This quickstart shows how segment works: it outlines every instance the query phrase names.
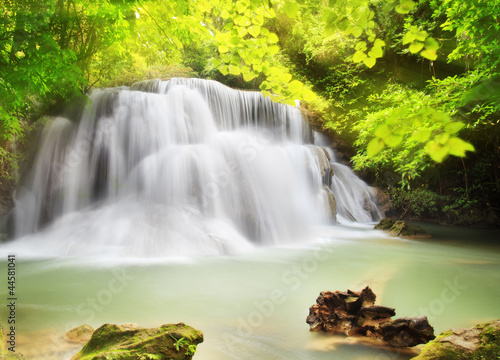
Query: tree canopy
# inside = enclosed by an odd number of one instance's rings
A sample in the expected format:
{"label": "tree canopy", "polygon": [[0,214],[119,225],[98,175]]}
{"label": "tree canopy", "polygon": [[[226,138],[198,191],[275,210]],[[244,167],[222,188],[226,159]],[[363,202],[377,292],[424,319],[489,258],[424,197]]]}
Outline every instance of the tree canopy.
{"label": "tree canopy", "polygon": [[500,1],[468,0],[384,0],[197,0],[3,0],[0,15],[0,134],[4,141],[20,136],[31,122],[60,103],[85,93],[93,86],[127,85],[143,78],[193,75],[215,79],[236,87],[257,89],[275,101],[293,105],[297,99],[318,119],[318,127],[344,137],[353,143],[353,166],[360,171],[369,170],[377,174],[389,171],[397,176],[399,184],[409,187],[416,178],[427,176],[437,163],[452,162],[454,157],[462,158],[476,150],[483,152],[486,146],[498,156],[498,115],[500,111],[499,63],[500,55]]}

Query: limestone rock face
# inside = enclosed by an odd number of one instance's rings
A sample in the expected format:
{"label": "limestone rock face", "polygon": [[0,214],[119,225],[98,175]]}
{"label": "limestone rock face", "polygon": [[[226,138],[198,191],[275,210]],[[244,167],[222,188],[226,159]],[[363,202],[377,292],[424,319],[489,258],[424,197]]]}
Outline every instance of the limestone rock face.
{"label": "limestone rock face", "polygon": [[158,328],[143,328],[132,326],[123,326],[106,324],[97,329],[81,351],[74,356],[71,360],[133,360],[156,359],[190,360],[196,351],[196,346],[203,341],[203,334],[202,332],[182,323],[162,325]]}
{"label": "limestone rock face", "polygon": [[459,360],[500,359],[500,320],[495,320],[488,323],[477,325],[470,329],[453,329],[442,333],[434,340],[426,345],[419,356],[412,359],[415,360]]}

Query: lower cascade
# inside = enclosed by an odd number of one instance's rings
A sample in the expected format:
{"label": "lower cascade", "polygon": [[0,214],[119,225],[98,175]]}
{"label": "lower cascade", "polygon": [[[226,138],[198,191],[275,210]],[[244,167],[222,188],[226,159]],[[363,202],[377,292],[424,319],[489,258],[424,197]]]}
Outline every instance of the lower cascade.
{"label": "lower cascade", "polygon": [[114,253],[123,256],[179,256],[241,253],[256,245],[279,245],[306,238],[313,226],[341,222],[372,222],[381,219],[373,190],[353,174],[349,168],[336,162],[332,149],[315,145],[319,136],[308,125],[298,108],[275,103],[259,93],[233,90],[214,81],[195,79],[174,79],[167,81],[145,81],[126,88],[94,90],[80,117],[73,119],[58,117],[45,124],[30,171],[17,191],[15,206],[7,220],[13,224],[14,243],[36,254],[75,255]]}

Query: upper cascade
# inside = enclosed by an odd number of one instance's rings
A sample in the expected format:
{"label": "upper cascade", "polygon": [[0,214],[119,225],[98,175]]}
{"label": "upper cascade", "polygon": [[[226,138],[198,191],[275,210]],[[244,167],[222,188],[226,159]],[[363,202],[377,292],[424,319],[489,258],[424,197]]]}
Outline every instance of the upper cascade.
{"label": "upper cascade", "polygon": [[313,144],[314,135],[298,108],[275,103],[256,92],[233,90],[214,81],[195,79],[174,79],[167,81],[153,80],[135,84],[129,88],[97,89],[90,96],[90,102],[79,119],[55,118],[43,129],[31,170],[22,186],[17,190],[16,205],[11,216],[15,224],[16,243],[29,243],[32,250],[59,255],[77,255],[110,252],[126,256],[174,256],[224,254],[245,251],[256,244],[275,245],[306,238],[312,225],[335,223],[335,213],[332,189],[332,168],[328,154]]}

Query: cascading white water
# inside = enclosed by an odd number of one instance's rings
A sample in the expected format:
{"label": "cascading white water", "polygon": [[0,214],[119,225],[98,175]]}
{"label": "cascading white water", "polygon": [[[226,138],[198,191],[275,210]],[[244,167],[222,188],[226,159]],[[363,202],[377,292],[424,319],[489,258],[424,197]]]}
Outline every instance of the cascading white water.
{"label": "cascading white water", "polygon": [[[286,243],[305,236],[311,225],[332,222],[331,170],[326,151],[312,144],[313,134],[297,108],[274,103],[257,92],[246,92],[233,90],[213,81],[194,79],[173,79],[169,81],[149,81],[133,85],[130,89],[95,90],[90,97],[92,105],[87,107],[80,119],[55,118],[44,130],[29,180],[19,189],[13,216],[17,241],[27,243],[34,252],[61,254],[117,253],[121,255],[155,256],[202,255],[240,252],[255,244],[272,245]],[[340,218],[346,210],[358,221],[371,221],[365,210],[360,210],[365,216],[357,216],[358,203],[348,205],[338,191],[360,192],[350,178],[345,185],[334,179],[332,190],[341,201],[338,208]],[[334,165],[336,174],[333,178],[345,176],[343,170]]]}

